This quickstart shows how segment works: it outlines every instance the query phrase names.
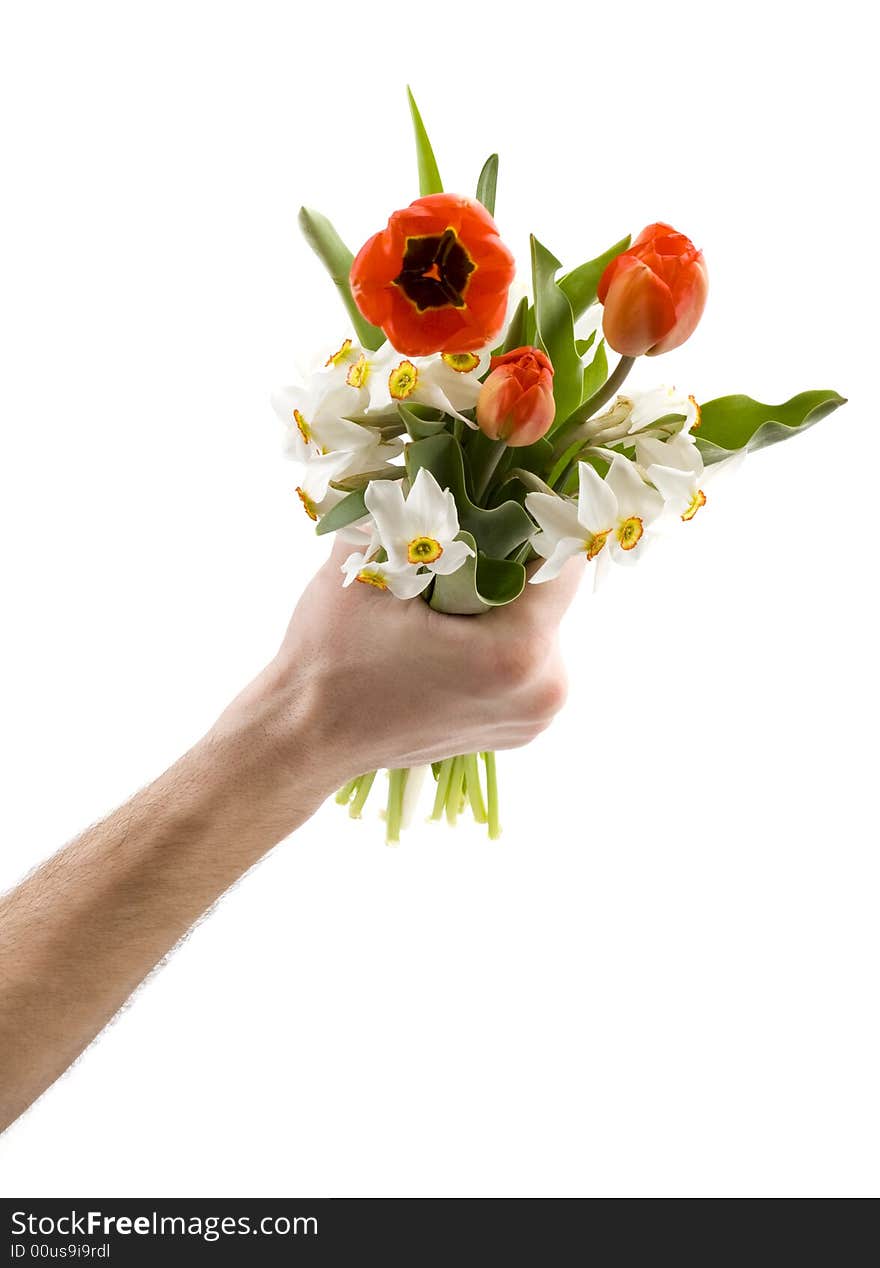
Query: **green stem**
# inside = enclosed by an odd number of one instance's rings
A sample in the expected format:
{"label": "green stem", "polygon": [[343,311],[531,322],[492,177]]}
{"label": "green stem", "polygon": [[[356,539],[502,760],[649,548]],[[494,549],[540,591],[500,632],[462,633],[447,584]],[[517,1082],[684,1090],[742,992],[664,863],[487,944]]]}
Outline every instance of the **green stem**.
{"label": "green stem", "polygon": [[577,428],[595,414],[615,394],[626,378],[635,363],[635,358],[622,356],[615,369],[603,385],[574,411],[568,417],[553,437],[556,454],[564,450]]}
{"label": "green stem", "polygon": [[375,779],[376,772],[374,771],[363,775],[360,779],[358,788],[349,807],[349,815],[353,818],[360,818],[363,809]]}
{"label": "green stem", "polygon": [[483,797],[478,763],[476,754],[469,754],[463,758],[464,769],[465,787],[475,821],[480,824],[485,824],[487,820],[487,813]]}
{"label": "green stem", "polygon": [[403,796],[406,780],[409,773],[407,769],[396,769],[389,771],[389,786],[386,819],[386,842],[390,845],[399,843],[403,803]]}
{"label": "green stem", "polygon": [[495,754],[491,752],[486,752],[482,755],[486,766],[488,811],[487,809],[488,827],[489,838],[496,841],[501,835],[499,816],[498,789]]}
{"label": "green stem", "polygon": [[361,777],[359,776],[342,786],[336,794],[335,799],[338,804],[342,805],[347,804],[359,782]]}
{"label": "green stem", "polygon": [[447,794],[446,805],[446,812],[447,822],[453,827],[456,823],[461,801],[464,766],[462,757],[454,757]]}
{"label": "green stem", "polygon": [[433,808],[430,818],[436,822],[442,818],[444,811],[454,762],[455,758],[447,758],[442,761],[437,778],[437,786]]}
{"label": "green stem", "polygon": [[488,455],[485,466],[482,472],[475,476],[475,501],[478,505],[482,505],[486,494],[499,464],[507,449],[507,443],[502,440],[494,441]]}

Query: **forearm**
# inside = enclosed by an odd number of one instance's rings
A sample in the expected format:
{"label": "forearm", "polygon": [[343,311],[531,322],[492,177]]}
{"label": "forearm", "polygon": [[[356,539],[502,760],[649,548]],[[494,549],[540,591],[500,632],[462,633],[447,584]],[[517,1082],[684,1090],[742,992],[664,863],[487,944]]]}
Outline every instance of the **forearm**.
{"label": "forearm", "polygon": [[211,733],[152,785],[52,858],[0,903],[0,1131],[50,1085],[103,1028],[138,985],[222,893],[279,841],[308,817],[330,790],[310,763],[303,740],[307,719],[291,727],[287,718],[283,749],[276,738],[275,710],[289,707],[257,684],[230,708]]}

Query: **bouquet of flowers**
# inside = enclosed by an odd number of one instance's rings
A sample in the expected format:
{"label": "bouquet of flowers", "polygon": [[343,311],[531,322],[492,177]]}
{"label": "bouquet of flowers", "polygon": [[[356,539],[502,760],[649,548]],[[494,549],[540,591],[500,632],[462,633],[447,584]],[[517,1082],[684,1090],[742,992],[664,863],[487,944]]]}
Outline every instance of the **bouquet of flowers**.
{"label": "bouquet of flowers", "polygon": [[[706,504],[709,479],[724,461],[802,432],[845,402],[834,390],[812,390],[771,406],[735,394],[701,403],[672,386],[620,391],[639,356],[656,357],[688,340],[704,312],[708,282],[704,256],[685,235],[660,222],[568,271],[537,238],[531,237],[531,291],[514,302],[515,260],[500,236],[494,217],[498,158],[492,154],[480,172],[475,198],[444,192],[429,136],[410,92],[421,197],[399,211],[352,256],[326,217],[303,208],[301,230],[331,275],[348,314],[349,331],[301,383],[275,393],[274,406],[283,423],[285,452],[301,466],[297,493],[318,534],[342,533],[353,549],[342,566],[341,585],[367,584],[400,601],[420,598],[442,613],[476,615],[516,600],[526,585],[552,580],[570,557],[582,551],[599,577],[606,568],[640,559],[653,538],[670,524],[689,523]],[[500,830],[494,753],[457,755],[434,765],[433,818],[454,821],[466,803],[494,839]],[[411,813],[424,771],[389,771],[385,834],[393,844]],[[377,773],[367,772],[340,790],[336,799],[359,818]],[[619,358],[609,370],[609,349]]]}

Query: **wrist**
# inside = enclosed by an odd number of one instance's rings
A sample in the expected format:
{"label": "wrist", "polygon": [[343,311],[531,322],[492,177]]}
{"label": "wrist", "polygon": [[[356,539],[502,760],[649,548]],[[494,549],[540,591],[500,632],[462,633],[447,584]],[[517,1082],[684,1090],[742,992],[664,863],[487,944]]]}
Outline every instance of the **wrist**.
{"label": "wrist", "polygon": [[254,825],[273,845],[306,820],[347,779],[342,752],[324,732],[327,728],[325,712],[321,706],[322,689],[313,675],[290,672],[289,668],[274,660],[234,699],[200,743],[225,802],[234,802],[236,816],[249,826]]}

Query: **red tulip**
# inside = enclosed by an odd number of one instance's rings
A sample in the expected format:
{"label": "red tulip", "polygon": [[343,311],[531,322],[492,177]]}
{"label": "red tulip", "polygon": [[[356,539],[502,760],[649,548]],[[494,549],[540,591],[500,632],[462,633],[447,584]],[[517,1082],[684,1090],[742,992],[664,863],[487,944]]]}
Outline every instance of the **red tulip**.
{"label": "red tulip", "polygon": [[499,333],[506,315],[507,294],[514,275],[514,258],[499,236],[494,220],[482,205],[470,199],[450,194],[434,194],[419,199],[391,216],[386,229],[371,237],[356,256],[350,274],[352,293],[359,308],[368,321],[381,328],[396,349],[408,356],[467,353],[481,348]]}
{"label": "red tulip", "polygon": [[555,411],[552,381],[554,372],[551,362],[543,352],[532,346],[525,346],[491,359],[489,375],[483,384],[477,403],[477,422],[482,431],[492,439],[505,441],[512,448],[531,444],[543,437],[553,422]]}
{"label": "red tulip", "polygon": [[655,223],[644,229],[629,249],[618,256],[606,267],[598,287],[598,298],[604,305],[603,330],[608,344],[623,356],[654,355],[668,351],[684,343],[694,331],[704,310],[708,287],[708,277],[703,255],[688,238],[663,223]]}

